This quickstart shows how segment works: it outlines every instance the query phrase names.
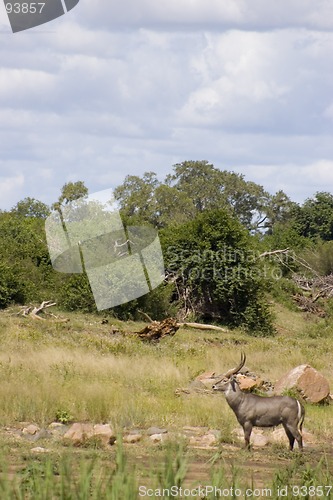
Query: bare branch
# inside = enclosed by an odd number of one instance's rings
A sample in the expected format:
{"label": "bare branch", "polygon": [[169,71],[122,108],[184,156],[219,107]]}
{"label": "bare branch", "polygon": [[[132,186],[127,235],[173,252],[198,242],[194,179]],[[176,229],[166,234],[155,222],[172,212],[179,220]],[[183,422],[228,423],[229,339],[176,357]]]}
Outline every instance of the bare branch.
{"label": "bare branch", "polygon": [[228,330],[224,328],[213,325],[204,324],[198,323],[191,323],[186,322],[182,323],[178,323],[178,326],[181,327],[185,327],[198,329],[203,330],[214,330],[218,331],[227,332]]}
{"label": "bare branch", "polygon": [[280,249],[272,251],[267,251],[259,255],[259,258],[267,257],[268,256],[280,254],[284,254],[288,253],[289,249],[290,248],[285,248],[287,249]]}

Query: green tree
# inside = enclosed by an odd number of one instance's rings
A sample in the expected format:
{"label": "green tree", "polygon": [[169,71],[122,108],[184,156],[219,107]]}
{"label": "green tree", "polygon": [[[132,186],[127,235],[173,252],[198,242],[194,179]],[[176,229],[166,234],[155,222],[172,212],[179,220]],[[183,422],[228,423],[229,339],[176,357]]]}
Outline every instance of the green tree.
{"label": "green tree", "polygon": [[196,210],[193,202],[187,194],[174,187],[165,184],[161,184],[155,189],[156,209],[156,217],[157,225],[160,229],[169,225],[181,224],[194,218],[196,213]]}
{"label": "green tree", "polygon": [[[3,291],[1,304],[3,307],[12,301],[23,303],[34,300],[45,300],[53,286],[53,279],[55,275],[52,269],[46,243],[43,219],[34,217],[25,217],[19,216],[15,213],[8,212],[0,214],[0,262],[2,267],[1,276],[1,286]],[[5,288],[7,288],[7,292],[3,293]]]}
{"label": "green tree", "polygon": [[187,161],[174,165],[174,173],[167,176],[166,181],[167,185],[173,186],[179,191],[186,194],[193,204],[195,208],[196,212],[202,212],[207,209],[214,207],[221,201],[221,172],[205,160],[201,161]]}
{"label": "green tree", "polygon": [[333,194],[326,192],[317,192],[314,197],[306,200],[302,207],[298,207],[298,209],[294,211],[294,226],[299,234],[307,238],[319,238],[325,241],[333,240]]}
{"label": "green tree", "polygon": [[230,215],[229,211],[225,209],[202,212],[191,222],[172,228],[168,228],[162,231],[161,236],[169,281],[175,283],[175,293],[179,304],[184,316],[191,314],[199,319],[220,322],[231,325],[242,325],[248,330],[257,334],[266,335],[272,333],[272,319],[267,305],[264,298],[265,283],[259,262],[251,246],[251,238],[238,220]]}
{"label": "green tree", "polygon": [[50,213],[50,209],[47,205],[40,201],[33,198],[27,197],[20,201],[12,208],[11,212],[18,215],[25,217],[33,217],[45,219]]}
{"label": "green tree", "polygon": [[61,193],[59,197],[57,202],[52,205],[52,209],[58,209],[63,204],[67,204],[81,198],[85,198],[88,194],[88,188],[85,186],[83,181],[73,182],[65,183],[61,190]]}
{"label": "green tree", "polygon": [[262,218],[262,211],[267,205],[268,193],[259,185],[253,182],[245,181],[244,176],[233,172],[218,169],[204,160],[205,161],[186,161],[180,164],[174,165],[174,173],[166,177],[166,182],[185,194],[193,203],[197,213],[206,210],[225,208],[229,210],[232,215],[237,217],[246,228],[252,229],[257,227],[256,217]]}
{"label": "green tree", "polygon": [[127,176],[123,184],[115,189],[115,196],[120,205],[122,214],[127,222],[133,223],[148,222],[157,227],[164,227],[170,224],[174,225],[193,218],[199,213],[213,209],[226,208],[242,222],[247,228],[252,229],[255,217],[262,217],[261,212],[267,205],[268,194],[264,191],[263,187],[253,182],[247,182],[242,175],[231,172],[219,170],[205,160],[200,161],[187,161],[174,165],[172,174],[168,175],[163,183],[158,182],[155,174],[151,172],[145,173],[142,178],[135,176]]}
{"label": "green tree", "polygon": [[156,209],[155,190],[160,184],[154,172],[145,172],[142,177],[130,175],[126,177],[124,182],[114,190],[114,195],[120,206],[122,215],[127,222],[133,224],[145,221],[154,224],[156,223]]}

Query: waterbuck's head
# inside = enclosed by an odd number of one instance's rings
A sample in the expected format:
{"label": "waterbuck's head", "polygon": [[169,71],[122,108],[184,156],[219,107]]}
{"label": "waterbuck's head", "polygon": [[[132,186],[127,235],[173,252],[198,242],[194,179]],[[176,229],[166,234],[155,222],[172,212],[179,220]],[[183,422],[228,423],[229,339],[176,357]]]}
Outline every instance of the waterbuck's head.
{"label": "waterbuck's head", "polygon": [[234,368],[227,371],[212,387],[213,390],[221,391],[225,393],[229,391],[229,390],[236,391],[238,387],[237,381],[234,376],[241,370],[245,363],[246,357],[243,352],[241,355],[241,360],[237,367]]}

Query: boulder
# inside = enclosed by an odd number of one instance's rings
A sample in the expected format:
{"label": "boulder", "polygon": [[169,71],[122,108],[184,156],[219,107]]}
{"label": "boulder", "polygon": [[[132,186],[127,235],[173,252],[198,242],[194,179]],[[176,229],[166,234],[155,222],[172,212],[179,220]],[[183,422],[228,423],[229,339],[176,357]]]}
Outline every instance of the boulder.
{"label": "boulder", "polygon": [[94,425],[89,423],[73,423],[64,435],[64,439],[72,441],[74,445],[79,445],[84,443],[88,440],[93,437],[97,437],[104,445],[111,444],[115,443],[115,435],[112,429],[109,424],[98,424]]}
{"label": "boulder", "polygon": [[211,371],[209,371],[201,374],[196,377],[196,380],[200,380],[201,381],[206,379],[210,379],[214,378],[215,380],[215,372]]}
{"label": "boulder", "polygon": [[33,435],[37,434],[40,430],[40,429],[37,425],[31,424],[29,424],[29,425],[23,428],[22,433],[24,435]]}
{"label": "boulder", "polygon": [[217,380],[215,374],[215,372],[209,371],[210,372],[205,372],[196,377],[195,381],[193,382],[197,382],[197,387],[202,387],[201,383],[202,384],[207,388],[211,389],[214,384],[215,384]]}
{"label": "boulder", "polygon": [[76,445],[84,443],[88,439],[94,435],[94,431],[93,424],[87,423],[73,423],[66,433],[62,436],[67,440],[71,440]]}
{"label": "boulder", "polygon": [[268,437],[263,434],[258,433],[256,432],[252,432],[251,437],[251,445],[255,447],[265,447],[268,443]]}
{"label": "boulder", "polygon": [[48,431],[54,436],[62,436],[67,432],[68,428],[68,426],[62,423],[58,422],[52,422],[48,427]]}
{"label": "boulder", "polygon": [[190,446],[195,448],[204,449],[209,448],[218,444],[218,439],[216,435],[212,433],[208,433],[201,436],[191,436],[189,440],[189,444]]}
{"label": "boulder", "polygon": [[33,453],[48,453],[52,450],[42,447],[35,447],[30,450],[32,454]]}
{"label": "boulder", "polygon": [[258,386],[257,382],[253,379],[244,375],[238,375],[237,377],[237,381],[241,390],[248,392],[249,392],[254,388]]}
{"label": "boulder", "polygon": [[154,427],[155,426],[151,427],[147,430],[147,435],[150,436],[156,434],[166,434],[168,432],[167,429],[164,428]]}
{"label": "boulder", "polygon": [[[268,439],[266,435],[265,436],[262,429],[254,428],[251,434],[250,442],[251,446],[258,447],[265,447],[268,443]],[[244,434],[243,429],[239,428],[234,428],[236,429],[233,429],[232,433],[242,445],[243,447],[244,445]]]}
{"label": "boulder", "polygon": [[300,392],[304,399],[312,403],[318,403],[326,401],[328,399],[330,392],[330,388],[327,379],[311,366],[305,364],[296,367],[282,377],[275,385],[274,394],[281,394],[286,390],[293,388]]}
{"label": "boulder", "polygon": [[278,427],[271,432],[269,436],[269,439],[271,443],[288,444],[289,444],[289,441],[287,436],[283,427]]}
{"label": "boulder", "polygon": [[160,433],[156,433],[156,434],[149,435],[149,439],[154,443],[158,443],[164,441],[165,439],[165,434]]}
{"label": "boulder", "polygon": [[124,436],[123,437],[123,442],[125,443],[129,443],[131,444],[139,442],[142,438],[142,434],[129,434]]}
{"label": "boulder", "polygon": [[93,435],[99,438],[102,443],[102,444],[106,445],[110,444],[114,444],[116,437],[114,433],[114,432],[109,424],[97,424],[93,426]]}

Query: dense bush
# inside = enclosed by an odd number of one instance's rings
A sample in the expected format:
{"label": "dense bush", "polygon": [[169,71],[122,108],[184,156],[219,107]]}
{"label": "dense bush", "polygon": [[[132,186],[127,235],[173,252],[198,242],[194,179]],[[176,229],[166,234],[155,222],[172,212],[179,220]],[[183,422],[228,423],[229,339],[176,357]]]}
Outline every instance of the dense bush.
{"label": "dense bush", "polygon": [[96,311],[95,301],[90,287],[88,279],[86,274],[75,274],[67,276],[64,280],[59,292],[59,305],[66,310],[72,311],[79,310],[83,312],[92,312]]}
{"label": "dense bush", "polygon": [[215,210],[200,214],[195,220],[183,225],[164,230],[162,237],[167,270],[170,281],[174,281],[177,299],[186,315],[191,314],[202,320],[213,320],[235,326],[242,325],[250,331],[265,334],[272,333],[272,319],[264,300],[265,280],[258,260],[251,246],[251,239],[240,223],[225,210]]}

